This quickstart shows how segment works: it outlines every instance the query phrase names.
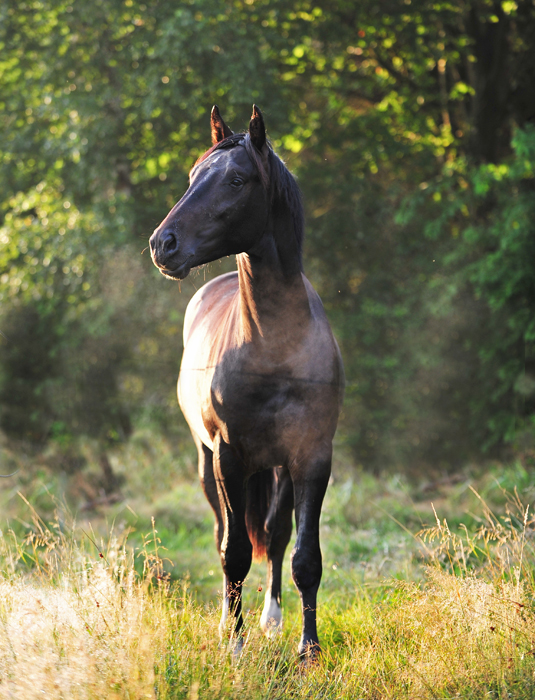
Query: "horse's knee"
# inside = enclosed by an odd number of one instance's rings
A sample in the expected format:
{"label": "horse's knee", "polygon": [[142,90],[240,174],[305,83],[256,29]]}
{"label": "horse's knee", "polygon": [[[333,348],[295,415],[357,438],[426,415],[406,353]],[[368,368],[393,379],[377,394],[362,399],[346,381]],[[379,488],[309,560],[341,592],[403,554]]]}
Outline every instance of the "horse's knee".
{"label": "horse's knee", "polygon": [[229,581],[236,583],[242,583],[248,575],[252,560],[252,553],[253,549],[249,539],[242,541],[234,546],[230,543],[224,544],[221,550],[221,562],[223,570]]}
{"label": "horse's knee", "polygon": [[292,577],[297,587],[300,592],[318,589],[321,580],[322,572],[322,559],[320,549],[308,549],[304,547],[295,547],[292,553]]}

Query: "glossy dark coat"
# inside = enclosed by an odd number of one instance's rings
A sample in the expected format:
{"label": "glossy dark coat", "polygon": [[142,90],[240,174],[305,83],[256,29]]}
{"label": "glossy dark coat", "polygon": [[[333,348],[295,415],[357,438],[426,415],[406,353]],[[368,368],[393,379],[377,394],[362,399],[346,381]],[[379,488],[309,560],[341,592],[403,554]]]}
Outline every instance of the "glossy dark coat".
{"label": "glossy dark coat", "polygon": [[191,171],[189,189],[150,238],[152,260],[165,276],[182,280],[193,267],[236,253],[238,271],[220,276],[199,289],[187,308],[184,329],[184,351],[178,385],[179,401],[198,448],[200,481],[216,516],[216,539],[225,578],[225,596],[221,631],[230,612],[238,649],[241,645],[241,591],[254,554],[268,553],[268,584],[261,626],[270,637],[281,627],[281,566],[292,528],[292,511],[295,507],[297,537],[292,556],[292,574],[302,600],[303,628],[298,653],[313,656],[319,648],[316,626],[316,597],[322,572],[319,532],[320,509],[331,472],[332,445],[343,393],[343,370],[341,357],[318,296],[302,272],[303,211],[297,184],[266,141],[263,117],[255,105],[248,133],[232,135],[215,106],[212,112],[212,148],[200,158]]}

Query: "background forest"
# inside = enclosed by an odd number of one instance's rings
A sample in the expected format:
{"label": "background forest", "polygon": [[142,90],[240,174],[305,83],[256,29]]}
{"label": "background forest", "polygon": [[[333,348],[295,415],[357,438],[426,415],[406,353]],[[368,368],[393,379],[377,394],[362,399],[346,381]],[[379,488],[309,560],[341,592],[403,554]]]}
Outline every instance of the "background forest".
{"label": "background forest", "polygon": [[175,397],[184,308],[196,287],[234,262],[213,263],[178,285],[161,278],[146,250],[149,235],[186,189],[189,167],[209,145],[209,112],[215,102],[233,130],[246,128],[253,101],[262,108],[273,145],[299,179],[307,209],[306,272],[321,295],[342,350],[347,374],[346,400],[337,444],[348,465],[373,472],[444,473],[516,449],[529,463],[534,445],[535,387],[535,6],[532,0],[148,0],[17,0],[2,0],[0,14],[0,428],[12,449],[55,455],[49,466],[69,474],[83,469],[89,446],[102,468],[102,487],[111,493],[116,482],[108,454],[142,429],[179,451],[191,445]]}

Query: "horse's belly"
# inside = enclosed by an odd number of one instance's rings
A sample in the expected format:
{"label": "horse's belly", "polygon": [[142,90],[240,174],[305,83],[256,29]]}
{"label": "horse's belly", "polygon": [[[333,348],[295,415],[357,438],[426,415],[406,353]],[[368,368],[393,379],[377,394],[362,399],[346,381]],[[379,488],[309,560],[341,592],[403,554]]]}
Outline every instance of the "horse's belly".
{"label": "horse's belly", "polygon": [[226,427],[229,444],[234,446],[251,472],[270,467],[281,466],[287,466],[292,460],[292,456],[299,453],[301,444],[301,436],[295,428],[304,424],[299,411],[282,410],[276,414],[269,412],[269,406],[265,406],[263,411],[259,410],[249,411],[242,421],[231,420]]}

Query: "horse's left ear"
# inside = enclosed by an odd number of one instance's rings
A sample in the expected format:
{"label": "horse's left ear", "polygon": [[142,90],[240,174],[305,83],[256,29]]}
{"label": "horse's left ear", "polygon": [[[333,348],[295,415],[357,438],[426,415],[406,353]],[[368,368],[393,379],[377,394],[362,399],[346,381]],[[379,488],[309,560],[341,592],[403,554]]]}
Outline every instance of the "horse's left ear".
{"label": "horse's left ear", "polygon": [[261,151],[266,142],[266,132],[263,118],[260,109],[255,105],[253,105],[253,110],[251,120],[249,126],[249,134],[252,142],[257,149]]}
{"label": "horse's left ear", "polygon": [[223,120],[218,109],[217,105],[214,105],[211,112],[211,132],[212,144],[214,145],[218,143],[229,136],[233,135],[233,133]]}

